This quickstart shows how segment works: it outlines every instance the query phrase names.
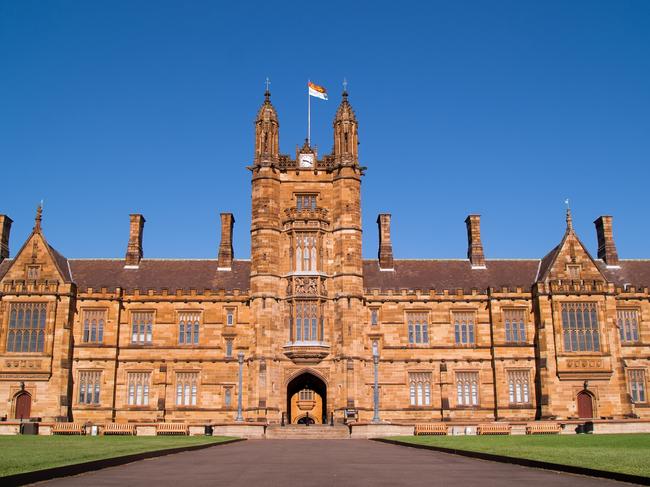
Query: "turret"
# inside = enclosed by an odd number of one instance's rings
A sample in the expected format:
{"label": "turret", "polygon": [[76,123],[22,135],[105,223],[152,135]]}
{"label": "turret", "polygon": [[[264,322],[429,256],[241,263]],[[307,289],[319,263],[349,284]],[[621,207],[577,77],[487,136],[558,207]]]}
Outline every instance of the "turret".
{"label": "turret", "polygon": [[270,93],[267,80],[267,87],[265,93],[265,99],[257,114],[255,125],[255,152],[254,163],[257,165],[267,165],[270,163],[277,162],[279,154],[279,125],[277,113],[270,101]]}
{"label": "turret", "polygon": [[341,164],[358,164],[358,125],[354,111],[348,100],[348,94],[344,82],[344,90],[342,96],[342,100],[337,110],[333,125],[334,127],[334,143],[333,154],[335,162]]}

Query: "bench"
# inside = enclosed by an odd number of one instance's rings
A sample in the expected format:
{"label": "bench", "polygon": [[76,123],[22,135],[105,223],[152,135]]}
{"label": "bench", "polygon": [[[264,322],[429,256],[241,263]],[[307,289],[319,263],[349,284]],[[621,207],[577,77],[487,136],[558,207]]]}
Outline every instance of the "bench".
{"label": "bench", "polygon": [[507,423],[485,423],[477,425],[477,435],[507,435],[511,434],[511,425]]}
{"label": "bench", "polygon": [[123,423],[107,423],[103,425],[102,432],[103,435],[135,435],[135,425],[131,424]]}
{"label": "bench", "polygon": [[553,422],[539,422],[534,423],[528,423],[526,426],[526,435],[543,434],[559,434],[561,430],[560,424]]}
{"label": "bench", "polygon": [[57,435],[85,435],[85,426],[81,423],[68,422],[66,423],[54,423],[51,430],[52,434]]}
{"label": "bench", "polygon": [[414,435],[447,435],[448,429],[447,425],[443,423],[426,423],[422,424],[415,424]]}
{"label": "bench", "polygon": [[187,424],[183,423],[156,423],[156,435],[189,435],[189,430]]}

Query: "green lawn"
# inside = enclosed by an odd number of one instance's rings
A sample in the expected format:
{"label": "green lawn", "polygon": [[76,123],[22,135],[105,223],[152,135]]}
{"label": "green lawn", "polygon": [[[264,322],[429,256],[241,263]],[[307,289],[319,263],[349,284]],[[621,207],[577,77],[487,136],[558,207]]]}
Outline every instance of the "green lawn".
{"label": "green lawn", "polygon": [[622,434],[620,435],[559,435],[517,436],[433,436],[393,437],[389,439],[397,441],[502,455],[512,457],[522,458],[629,474],[650,477],[650,434]]}
{"label": "green lawn", "polygon": [[230,437],[180,436],[138,437],[120,436],[0,436],[0,477],[8,475],[108,458],[123,456],[137,453],[212,443],[221,443]]}

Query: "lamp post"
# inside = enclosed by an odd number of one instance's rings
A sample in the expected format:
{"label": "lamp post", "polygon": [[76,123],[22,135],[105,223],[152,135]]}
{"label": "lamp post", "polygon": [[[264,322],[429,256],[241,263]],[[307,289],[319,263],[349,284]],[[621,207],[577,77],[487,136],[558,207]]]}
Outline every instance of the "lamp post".
{"label": "lamp post", "polygon": [[238,355],[239,371],[238,382],[239,386],[238,397],[238,412],[235,421],[239,422],[243,422],[244,420],[242,412],[243,406],[243,398],[242,400],[243,392],[242,386],[243,380],[243,371],[244,353],[239,351]]}
{"label": "lamp post", "polygon": [[373,353],[374,375],[374,391],[373,395],[374,403],[374,413],[372,423],[380,423],[379,408],[379,400],[378,377],[378,372],[379,354],[378,347],[373,347]]}

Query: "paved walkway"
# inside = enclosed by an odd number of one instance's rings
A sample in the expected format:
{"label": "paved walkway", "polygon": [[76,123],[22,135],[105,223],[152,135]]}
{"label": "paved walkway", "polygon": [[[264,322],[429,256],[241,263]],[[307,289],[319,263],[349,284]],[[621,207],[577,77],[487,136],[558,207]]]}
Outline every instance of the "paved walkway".
{"label": "paved walkway", "polygon": [[46,485],[85,486],[198,486],[294,486],[395,486],[399,485],[418,486],[510,486],[525,487],[538,486],[569,487],[617,485],[629,485],[610,481],[553,472],[380,443],[367,440],[250,440],[242,442],[145,460],[122,466],[109,468],[92,473],[50,481]]}

